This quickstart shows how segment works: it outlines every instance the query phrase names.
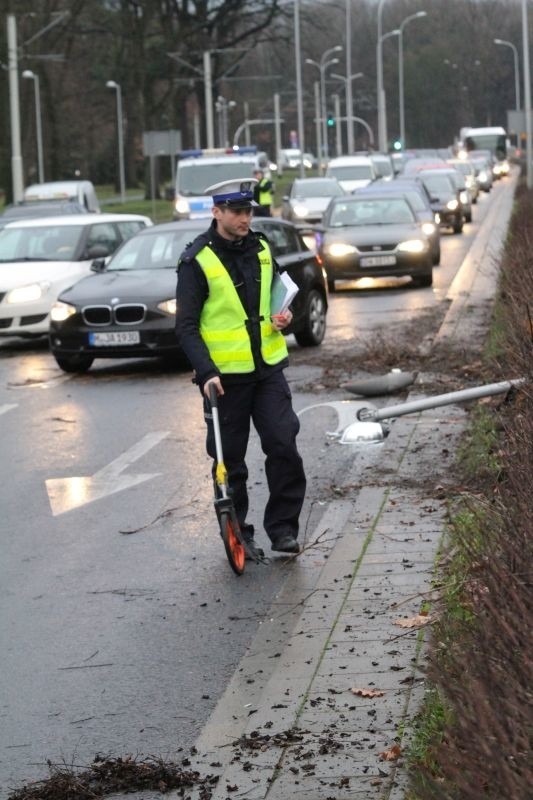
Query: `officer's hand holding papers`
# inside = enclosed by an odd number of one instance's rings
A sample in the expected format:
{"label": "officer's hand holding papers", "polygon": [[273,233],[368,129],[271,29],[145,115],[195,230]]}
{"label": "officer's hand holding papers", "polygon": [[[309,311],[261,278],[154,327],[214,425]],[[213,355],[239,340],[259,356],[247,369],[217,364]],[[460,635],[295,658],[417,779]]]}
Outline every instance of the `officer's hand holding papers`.
{"label": "officer's hand holding papers", "polygon": [[298,286],[291,278],[287,272],[283,272],[274,274],[271,289],[271,316],[274,317],[282,316],[287,312],[292,301],[299,290]]}

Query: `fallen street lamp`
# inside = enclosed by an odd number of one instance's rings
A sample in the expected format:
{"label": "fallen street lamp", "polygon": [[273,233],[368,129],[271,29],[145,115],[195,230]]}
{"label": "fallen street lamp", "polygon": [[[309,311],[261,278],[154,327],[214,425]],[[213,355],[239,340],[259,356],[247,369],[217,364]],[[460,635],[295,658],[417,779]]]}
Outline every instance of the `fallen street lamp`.
{"label": "fallen street lamp", "polygon": [[121,202],[125,203],[125,180],[124,157],[123,128],[122,101],[122,94],[120,85],[111,80],[106,82],[106,87],[115,91],[116,91],[117,120],[118,142],[119,176]]}
{"label": "fallen street lamp", "polygon": [[29,69],[22,72],[22,78],[33,80],[34,84],[35,98],[36,137],[37,147],[38,177],[39,183],[44,183],[44,170],[43,153],[42,130],[41,105],[40,102],[40,87],[39,76]]}

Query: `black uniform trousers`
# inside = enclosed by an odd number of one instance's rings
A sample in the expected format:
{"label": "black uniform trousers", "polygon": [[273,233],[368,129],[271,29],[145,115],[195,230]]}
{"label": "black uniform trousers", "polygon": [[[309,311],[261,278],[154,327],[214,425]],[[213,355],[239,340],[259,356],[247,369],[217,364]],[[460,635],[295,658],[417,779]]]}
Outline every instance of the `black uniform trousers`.
{"label": "black uniform trousers", "polygon": [[[246,383],[224,384],[224,395],[218,397],[219,418],[224,459],[236,514],[243,532],[253,535],[253,527],[246,522],[249,505],[247,487],[248,471],[245,460],[249,437],[251,420],[259,436],[262,449],[266,457],[265,470],[269,491],[269,498],[264,511],[264,528],[273,543],[281,534],[290,533],[296,538],[298,534],[299,516],[305,496],[306,480],[302,461],[296,446],[296,437],[300,427],[299,420],[292,407],[291,393],[283,371],[272,371],[265,377]],[[204,399],[206,412],[207,436],[206,446],[208,454],[214,459],[213,476],[216,468],[216,452],[213,425],[208,401]]]}

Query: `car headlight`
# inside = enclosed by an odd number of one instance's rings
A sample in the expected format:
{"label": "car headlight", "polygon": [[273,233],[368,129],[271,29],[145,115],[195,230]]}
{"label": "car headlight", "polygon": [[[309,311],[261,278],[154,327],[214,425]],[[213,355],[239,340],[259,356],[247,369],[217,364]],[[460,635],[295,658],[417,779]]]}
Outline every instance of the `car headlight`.
{"label": "car headlight", "polygon": [[454,199],[447,202],[446,206],[448,210],[455,211],[458,207],[459,204],[457,199]]}
{"label": "car headlight", "polygon": [[485,170],[481,170],[478,175],[478,179],[482,182],[486,182],[488,178],[488,175],[486,171]]}
{"label": "car headlight", "polygon": [[73,306],[67,303],[58,300],[52,307],[51,312],[51,320],[55,322],[63,322],[76,313],[77,309]]}
{"label": "car headlight", "polygon": [[175,209],[177,213],[182,214],[190,214],[190,208],[189,203],[186,199],[182,197],[178,197],[175,202]]}
{"label": "car headlight", "polygon": [[422,230],[425,235],[430,236],[434,234],[436,230],[436,228],[435,224],[428,222],[422,224]]}
{"label": "car headlight", "polygon": [[415,239],[402,242],[397,247],[398,251],[403,252],[414,254],[418,254],[426,251],[428,246],[426,241],[419,239]]}
{"label": "car headlight", "polygon": [[46,282],[39,282],[12,289],[5,295],[5,302],[13,304],[33,302],[40,299],[48,290],[50,288],[50,284]]}
{"label": "car headlight", "polygon": [[435,223],[440,226],[441,218],[439,213],[435,213]]}
{"label": "car headlight", "polygon": [[468,204],[469,202],[469,197],[467,193],[463,191],[460,193],[459,199],[460,197],[460,202],[464,205]]}
{"label": "car headlight", "polygon": [[355,246],[344,243],[334,243],[325,246],[324,251],[329,255],[336,257],[340,257],[359,252]]}
{"label": "car headlight", "polygon": [[308,213],[308,209],[305,205],[301,204],[295,204],[293,207],[293,211],[296,217],[302,218],[306,217]]}
{"label": "car headlight", "polygon": [[159,309],[166,313],[170,315],[176,315],[176,299],[172,298],[162,302],[157,305],[158,309]]}

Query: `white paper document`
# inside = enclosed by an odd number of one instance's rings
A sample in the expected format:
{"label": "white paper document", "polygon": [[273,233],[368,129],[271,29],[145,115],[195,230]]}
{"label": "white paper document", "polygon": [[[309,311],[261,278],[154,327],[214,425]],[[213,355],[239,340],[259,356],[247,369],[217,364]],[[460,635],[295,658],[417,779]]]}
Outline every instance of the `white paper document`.
{"label": "white paper document", "polygon": [[297,285],[286,272],[274,274],[271,289],[271,315],[283,314],[289,308],[290,304],[299,290]]}

